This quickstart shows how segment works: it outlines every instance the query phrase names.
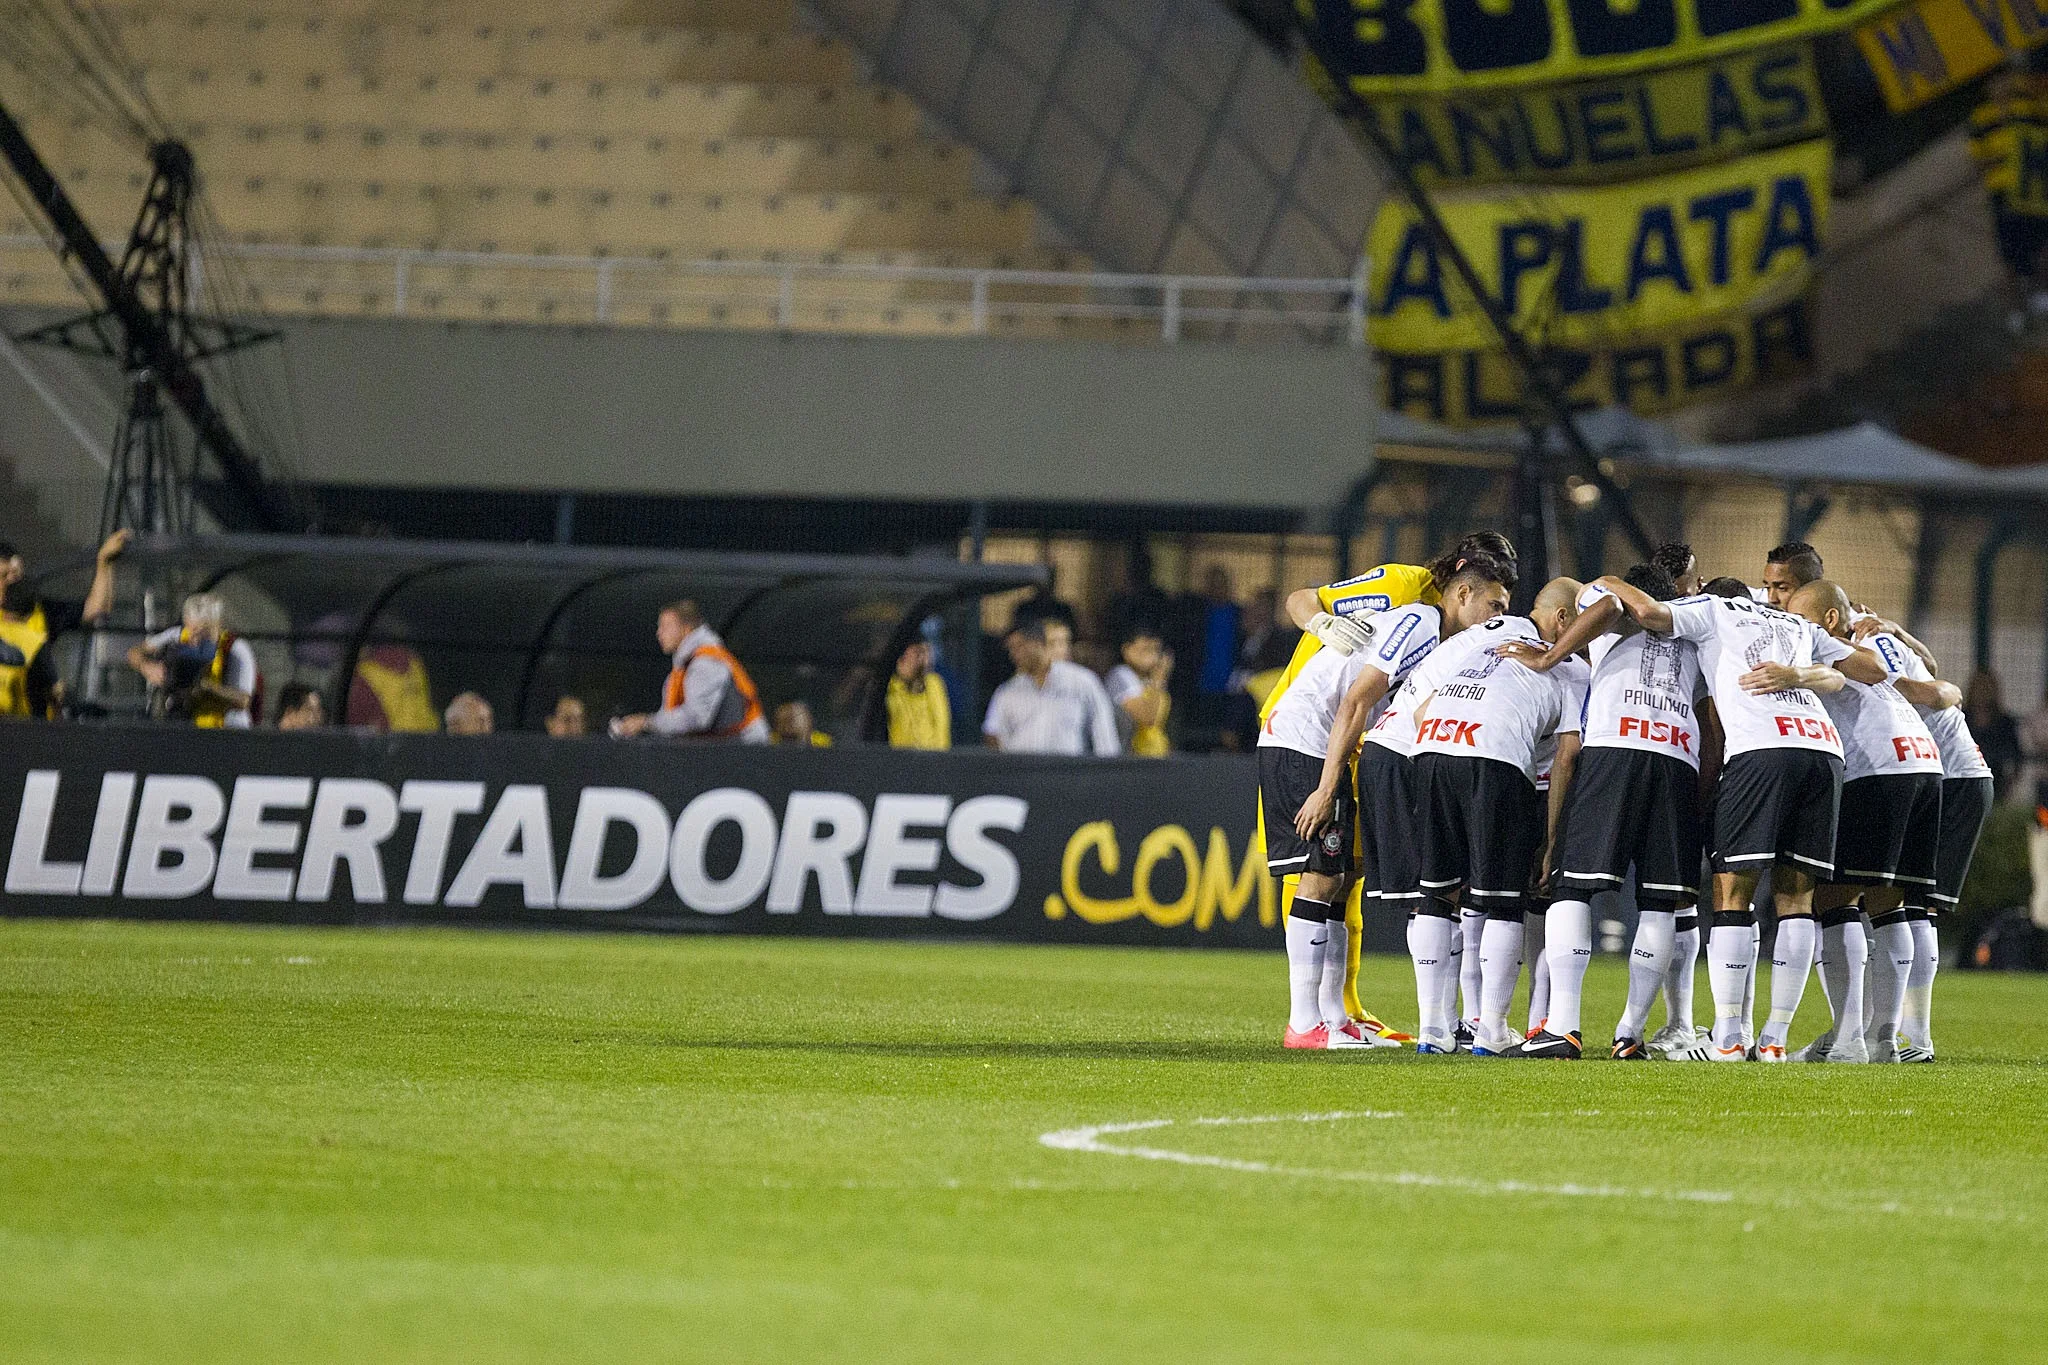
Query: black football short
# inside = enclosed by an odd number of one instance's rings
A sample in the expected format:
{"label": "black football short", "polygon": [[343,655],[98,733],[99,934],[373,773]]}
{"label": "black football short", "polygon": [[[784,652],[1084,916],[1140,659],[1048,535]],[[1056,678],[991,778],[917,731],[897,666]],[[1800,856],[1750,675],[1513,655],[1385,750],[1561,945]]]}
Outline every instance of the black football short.
{"label": "black football short", "polygon": [[1545,834],[1546,809],[1532,782],[1518,767],[1493,759],[1425,751],[1414,760],[1420,857],[1420,887],[1427,893],[1464,885],[1463,903],[1477,910],[1524,911],[1532,864]]}
{"label": "black football short", "polygon": [[1359,810],[1359,871],[1367,896],[1403,910],[1412,909],[1421,894],[1419,887],[1420,866],[1415,825],[1414,761],[1377,743],[1364,744],[1356,769]]}
{"label": "black football short", "polygon": [[1941,822],[1941,778],[1937,773],[1875,775],[1847,782],[1843,785],[1833,876],[1827,879],[1839,884],[1863,886],[1895,885],[1920,892],[1919,901],[1935,887]]}
{"label": "black football short", "polygon": [[1722,770],[1714,804],[1714,870],[1756,873],[1782,862],[1825,880],[1832,876],[1843,767],[1841,758],[1818,750],[1788,747],[1747,751],[1729,759]]}
{"label": "black football short", "polygon": [[1981,832],[1994,800],[1992,777],[1948,778],[1942,782],[1941,831],[1937,857],[1936,883],[1923,902],[1909,891],[1905,904],[1912,909],[1953,910],[1958,903]]}
{"label": "black football short", "polygon": [[1669,910],[1697,900],[1702,845],[1698,806],[1698,771],[1679,759],[1643,750],[1614,746],[1593,746],[1582,751],[1561,813],[1552,894],[1585,901],[1597,892],[1621,890],[1634,866],[1638,904]]}
{"label": "black football short", "polygon": [[1304,841],[1295,830],[1295,816],[1320,784],[1324,762],[1295,750],[1270,745],[1259,747],[1260,798],[1265,828],[1269,871],[1276,877],[1308,872],[1332,876],[1347,876],[1354,866],[1357,826],[1350,771],[1345,772],[1330,818],[1313,842]]}

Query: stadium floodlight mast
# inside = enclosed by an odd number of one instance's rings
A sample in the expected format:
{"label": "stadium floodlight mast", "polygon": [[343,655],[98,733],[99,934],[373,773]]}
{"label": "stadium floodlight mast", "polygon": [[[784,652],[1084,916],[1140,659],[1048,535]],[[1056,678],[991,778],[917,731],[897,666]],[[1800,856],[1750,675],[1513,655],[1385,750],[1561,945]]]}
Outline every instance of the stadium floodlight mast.
{"label": "stadium floodlight mast", "polygon": [[[1568,396],[1515,325],[1512,315],[1482,282],[1413,169],[1392,146],[1374,114],[1317,53],[1308,80],[1331,102],[1344,123],[1360,138],[1415,211],[1441,259],[1447,260],[1462,284],[1475,299],[1521,377],[1532,437],[1520,460],[1516,482],[1519,528],[1527,541],[1537,546],[1536,562],[1546,561],[1544,518],[1530,496],[1543,486],[1541,427],[1555,426],[1588,481],[1598,487],[1622,532],[1645,561],[1650,558],[1655,545],[1635,515],[1628,495],[1608,474],[1578,425]],[[1300,30],[1312,49],[1318,44],[1312,27]],[[1540,584],[1543,574],[1532,575],[1532,584]]]}
{"label": "stadium floodlight mast", "polygon": [[101,521],[102,536],[118,528],[171,533],[189,531],[194,467],[180,465],[166,420],[165,397],[189,421],[199,449],[210,454],[222,473],[223,520],[267,531],[301,530],[301,520],[210,398],[197,362],[275,338],[279,334],[196,314],[189,309],[189,210],[197,178],[191,149],[172,139],[150,146],[152,174],[122,259],[117,266],[10,112],[0,104],[0,151],[61,242],[60,254],[77,263],[102,305],[93,312],[24,333],[17,339],[111,359],[122,367],[128,391],[114,437]]}

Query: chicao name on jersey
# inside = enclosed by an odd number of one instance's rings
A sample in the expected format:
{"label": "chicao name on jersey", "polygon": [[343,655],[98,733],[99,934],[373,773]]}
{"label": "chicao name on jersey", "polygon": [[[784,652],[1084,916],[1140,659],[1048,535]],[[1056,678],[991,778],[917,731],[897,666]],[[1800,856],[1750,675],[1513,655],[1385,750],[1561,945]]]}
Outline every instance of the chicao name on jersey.
{"label": "chicao name on jersey", "polygon": [[1416,754],[1435,752],[1493,759],[1518,768],[1532,783],[1537,779],[1539,746],[1552,732],[1576,730],[1584,699],[1584,675],[1535,672],[1494,652],[1496,647],[1516,639],[1542,648],[1545,643],[1527,618],[1501,617],[1462,633],[1459,639],[1478,636],[1478,649],[1461,659],[1429,660],[1411,680],[1429,703],[1416,732]]}

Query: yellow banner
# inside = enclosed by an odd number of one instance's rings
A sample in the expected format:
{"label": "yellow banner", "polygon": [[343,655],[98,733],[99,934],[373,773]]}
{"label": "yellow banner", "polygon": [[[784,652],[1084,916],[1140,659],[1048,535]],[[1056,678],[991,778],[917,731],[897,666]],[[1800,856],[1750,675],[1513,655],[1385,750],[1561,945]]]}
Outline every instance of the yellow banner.
{"label": "yellow banner", "polygon": [[1854,37],[1891,110],[1911,110],[2048,41],[2048,7],[2031,0],[1916,0],[1857,28]]}
{"label": "yellow banner", "polygon": [[[1503,304],[1522,334],[1536,344],[1601,348],[1632,345],[1637,336],[1672,330],[1711,315],[1752,312],[1805,290],[1826,226],[1831,148],[1823,139],[1759,154],[1725,165],[1594,188],[1466,190],[1432,196],[1447,226],[1488,292]],[[1492,350],[1495,334],[1404,198],[1383,199],[1370,233],[1370,340],[1379,350],[1408,353]]]}
{"label": "yellow banner", "polygon": [[1970,133],[1971,154],[1983,172],[1985,185],[1997,213],[2048,219],[2048,99],[2027,95],[1990,101],[1973,112]]}
{"label": "yellow banner", "polygon": [[[1810,303],[1803,295],[1755,313],[1706,318],[1664,334],[1636,339],[1633,345],[1605,350],[1553,349],[1545,352],[1545,363],[1577,411],[1613,405],[1648,414],[1724,398],[1754,386],[1792,378],[1809,370],[1813,357]],[[1504,353],[1488,349],[1420,354],[1383,351],[1376,357],[1381,371],[1382,402],[1386,408],[1453,427],[1520,423],[1525,417],[1519,373]]]}
{"label": "yellow banner", "polygon": [[1398,155],[1428,183],[1449,184],[1520,180],[1591,183],[1658,174],[1823,135],[1828,122],[1809,48],[1804,45],[1780,45],[1689,66],[1549,88],[1485,90],[1446,96],[1391,96],[1369,106]]}
{"label": "yellow banner", "polygon": [[1482,88],[1565,83],[1700,62],[1774,43],[1803,40],[1850,27],[1896,6],[1897,0],[1571,0],[1295,0],[1296,19],[1321,73],[1363,97],[1421,93],[1447,94]]}

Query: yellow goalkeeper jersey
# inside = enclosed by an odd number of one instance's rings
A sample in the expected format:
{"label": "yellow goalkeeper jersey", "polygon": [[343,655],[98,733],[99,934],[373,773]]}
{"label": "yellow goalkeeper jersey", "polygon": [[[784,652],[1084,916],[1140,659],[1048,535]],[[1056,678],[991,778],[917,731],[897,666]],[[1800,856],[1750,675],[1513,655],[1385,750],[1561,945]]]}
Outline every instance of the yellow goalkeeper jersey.
{"label": "yellow goalkeeper jersey", "polygon": [[[1380,565],[1358,576],[1316,589],[1321,610],[1336,616],[1376,613],[1419,602],[1435,606],[1441,598],[1429,570],[1425,566],[1392,563]],[[1265,699],[1258,718],[1263,726],[1303,667],[1323,646],[1314,635],[1304,633],[1280,678]]]}

